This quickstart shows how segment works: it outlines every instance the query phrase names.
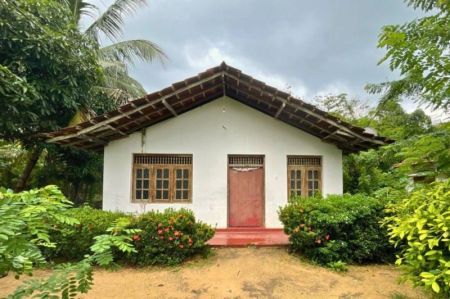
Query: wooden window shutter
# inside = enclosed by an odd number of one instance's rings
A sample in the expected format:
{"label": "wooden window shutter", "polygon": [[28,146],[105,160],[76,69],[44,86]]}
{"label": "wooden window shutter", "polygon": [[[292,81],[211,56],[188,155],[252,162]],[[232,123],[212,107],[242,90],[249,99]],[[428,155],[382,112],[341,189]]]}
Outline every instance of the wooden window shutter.
{"label": "wooden window shutter", "polygon": [[[192,202],[192,155],[170,154],[134,154],[133,159],[133,193],[132,202],[169,203],[188,203]],[[149,198],[142,198],[139,187],[143,184],[139,183],[141,173],[140,169],[147,169],[149,176],[149,182],[144,184],[149,187],[145,192]]]}
{"label": "wooden window shutter", "polygon": [[287,158],[287,166],[288,174],[287,172],[288,199],[294,196],[312,196],[316,193],[322,191],[322,160],[320,156],[312,156],[290,155]]}

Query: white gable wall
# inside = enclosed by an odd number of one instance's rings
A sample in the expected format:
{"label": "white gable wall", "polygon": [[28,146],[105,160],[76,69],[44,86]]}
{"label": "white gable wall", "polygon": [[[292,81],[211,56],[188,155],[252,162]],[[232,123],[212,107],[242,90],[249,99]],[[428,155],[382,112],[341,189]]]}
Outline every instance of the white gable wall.
{"label": "white gable wall", "polygon": [[[104,158],[103,208],[107,210],[119,210],[129,212],[142,212],[154,209],[162,210],[168,207],[178,208],[183,207],[193,210],[198,218],[216,227],[227,227],[227,155],[232,154],[252,154],[265,155],[265,227],[281,227],[277,213],[278,207],[287,203],[287,155],[322,155],[322,190],[324,194],[341,194],[343,190],[342,163],[342,152],[334,145],[323,142],[318,138],[227,97],[223,97],[176,117],[147,128],[144,137],[140,131],[120,140],[111,141],[104,149]],[[144,204],[131,203],[132,153],[193,154],[192,204]]]}

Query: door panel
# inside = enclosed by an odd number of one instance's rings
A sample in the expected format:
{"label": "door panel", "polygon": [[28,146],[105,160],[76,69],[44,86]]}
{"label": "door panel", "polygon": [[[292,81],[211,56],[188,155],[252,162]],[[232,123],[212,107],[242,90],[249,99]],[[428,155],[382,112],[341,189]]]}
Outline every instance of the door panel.
{"label": "door panel", "polygon": [[263,227],[263,214],[264,208],[263,204],[264,196],[264,168],[235,168],[229,167],[229,227]]}

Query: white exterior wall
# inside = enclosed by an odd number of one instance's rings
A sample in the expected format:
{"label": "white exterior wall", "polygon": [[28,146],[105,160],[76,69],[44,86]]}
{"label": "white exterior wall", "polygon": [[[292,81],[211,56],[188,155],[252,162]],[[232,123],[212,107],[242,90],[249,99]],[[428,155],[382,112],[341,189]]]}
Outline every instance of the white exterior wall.
{"label": "white exterior wall", "polygon": [[[334,145],[323,142],[318,138],[229,98],[223,97],[176,117],[147,128],[143,139],[140,131],[127,137],[113,141],[105,147],[104,156],[103,209],[130,212],[142,212],[154,209],[162,210],[169,207],[177,208],[184,207],[193,210],[197,218],[219,228],[227,226],[227,155],[232,154],[256,154],[265,155],[265,227],[281,227],[277,213],[278,208],[287,203],[287,155],[322,155],[322,194],[339,194],[343,193],[342,152]],[[131,203],[132,153],[193,154],[192,204],[147,204]]]}

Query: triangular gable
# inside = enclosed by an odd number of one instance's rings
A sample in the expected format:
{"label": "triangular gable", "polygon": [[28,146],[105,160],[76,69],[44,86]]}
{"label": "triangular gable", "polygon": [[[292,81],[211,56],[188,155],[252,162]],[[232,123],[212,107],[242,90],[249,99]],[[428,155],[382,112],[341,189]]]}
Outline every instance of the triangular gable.
{"label": "triangular gable", "polygon": [[362,128],[351,125],[311,105],[293,97],[289,94],[270,86],[243,73],[237,69],[222,63],[221,65],[207,70],[195,76],[173,84],[169,87],[132,101],[115,110],[77,125],[46,134],[49,142],[87,149],[100,150],[110,141],[124,137],[132,133],[183,113],[223,96],[227,96],[317,137],[325,142],[332,143],[346,152],[355,152],[381,146],[390,143],[389,139],[368,133]]}

